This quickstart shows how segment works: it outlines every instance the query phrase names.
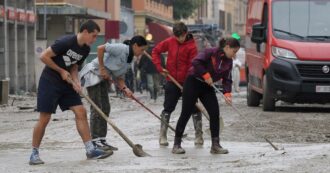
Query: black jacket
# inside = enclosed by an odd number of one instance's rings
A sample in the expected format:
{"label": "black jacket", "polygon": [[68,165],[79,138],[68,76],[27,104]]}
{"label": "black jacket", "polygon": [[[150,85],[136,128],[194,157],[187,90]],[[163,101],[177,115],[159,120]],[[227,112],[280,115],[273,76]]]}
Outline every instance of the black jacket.
{"label": "black jacket", "polygon": [[144,72],[148,74],[154,74],[159,72],[157,70],[151,59],[146,56],[147,55],[142,55],[141,59],[138,65],[138,68],[142,71],[140,72]]}

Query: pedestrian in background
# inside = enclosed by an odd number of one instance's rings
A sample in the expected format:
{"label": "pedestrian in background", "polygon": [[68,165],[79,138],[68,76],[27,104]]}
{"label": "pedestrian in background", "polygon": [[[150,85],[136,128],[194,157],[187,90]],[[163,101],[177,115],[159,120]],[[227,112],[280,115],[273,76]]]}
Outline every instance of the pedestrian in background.
{"label": "pedestrian in background", "polygon": [[239,60],[237,56],[233,57],[233,62],[232,73],[233,87],[235,92],[240,92],[239,83],[240,85],[240,71],[242,64],[240,60]]}
{"label": "pedestrian in background", "polygon": [[[151,59],[147,56],[143,54],[142,56],[138,57],[139,58],[138,65],[138,69],[144,73],[146,74],[147,82],[147,87],[149,91],[150,95],[150,98],[156,101],[159,88],[159,74],[156,68]],[[151,53],[152,48],[149,47],[147,53]]]}

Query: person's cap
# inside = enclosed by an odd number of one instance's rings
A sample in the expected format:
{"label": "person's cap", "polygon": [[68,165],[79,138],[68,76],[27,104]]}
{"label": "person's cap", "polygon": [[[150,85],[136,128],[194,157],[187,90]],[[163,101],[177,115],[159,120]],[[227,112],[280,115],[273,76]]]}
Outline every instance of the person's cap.
{"label": "person's cap", "polygon": [[231,37],[232,35],[232,38],[238,39],[236,40],[240,40],[241,37],[240,37],[238,33],[234,32],[236,33],[232,33]]}

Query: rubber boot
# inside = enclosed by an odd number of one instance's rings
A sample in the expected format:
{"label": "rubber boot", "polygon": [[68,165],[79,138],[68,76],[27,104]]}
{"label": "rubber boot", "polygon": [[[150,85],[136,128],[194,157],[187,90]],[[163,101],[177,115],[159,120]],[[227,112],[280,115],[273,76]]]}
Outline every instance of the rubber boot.
{"label": "rubber boot", "polygon": [[202,122],[202,116],[201,112],[197,112],[199,113],[193,114],[193,120],[195,131],[195,145],[203,145],[204,141],[203,139]]}
{"label": "rubber boot", "polygon": [[175,137],[174,142],[173,148],[172,151],[173,154],[184,154],[185,152],[185,151],[181,146],[181,138],[179,137]]}
{"label": "rubber boot", "polygon": [[163,111],[161,115],[162,122],[161,123],[160,131],[159,144],[163,146],[168,146],[167,136],[167,132],[168,126],[164,123],[163,122],[163,121],[167,122],[167,124],[169,123],[170,115],[169,113]]}
{"label": "rubber boot", "polygon": [[217,138],[212,138],[212,144],[210,152],[212,154],[227,154],[230,152],[226,149],[222,148],[222,147],[219,142],[219,137],[215,137]]}

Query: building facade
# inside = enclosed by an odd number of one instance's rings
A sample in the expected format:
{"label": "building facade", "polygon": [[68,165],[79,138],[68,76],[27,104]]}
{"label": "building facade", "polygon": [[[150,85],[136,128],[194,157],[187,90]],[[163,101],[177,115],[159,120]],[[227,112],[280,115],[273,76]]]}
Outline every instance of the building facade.
{"label": "building facade", "polygon": [[119,26],[120,32],[120,37],[121,41],[128,39],[131,39],[134,35],[134,33],[135,29],[133,25],[134,25],[134,13],[133,9],[125,7],[126,6],[121,6],[120,24],[120,28]]}
{"label": "building facade", "polygon": [[132,7],[135,13],[134,15],[134,19],[135,35],[141,35],[145,36],[149,33],[156,44],[161,40],[171,35],[171,28],[174,22],[173,19],[173,6],[171,0],[132,0]]}
{"label": "building facade", "polygon": [[226,14],[225,21],[225,30],[227,35],[232,33],[235,32],[244,37],[245,35],[245,28],[247,9],[247,0],[232,0],[228,1],[225,1],[225,16]]}
{"label": "building facade", "polygon": [[[37,28],[36,37],[37,38],[36,45],[37,45],[36,52],[36,83],[37,85],[41,73],[44,66],[44,64],[39,61],[40,52],[41,52],[49,46],[54,43],[57,38],[63,35],[71,34],[75,34],[79,32],[80,24],[89,19],[93,19],[99,24],[101,31],[97,38],[96,42],[91,46],[91,51],[85,62],[90,62],[96,55],[96,47],[101,44],[104,44],[105,40],[105,22],[111,19],[112,15],[119,17],[119,12],[115,13],[110,13],[112,9],[116,9],[115,12],[119,9],[120,0],[36,0],[36,12],[38,16]],[[118,5],[118,8],[113,6]]]}
{"label": "building facade", "polygon": [[184,21],[188,24],[214,24],[218,25],[220,31],[222,36],[230,35],[231,33],[236,32],[240,35],[244,37],[245,33],[245,28],[247,9],[247,0],[201,0],[201,5],[192,16],[188,19]]}
{"label": "building facade", "polygon": [[[107,0],[95,0],[91,1],[87,0],[36,0],[36,6],[38,17],[37,39],[46,39],[48,44],[49,45],[53,43],[57,37],[66,34],[73,34],[78,32],[80,24],[86,20],[91,19],[95,19],[100,26],[101,30],[100,35],[104,35],[105,23],[105,19],[110,20],[112,15],[109,12],[113,4],[109,4]],[[96,20],[100,18],[102,20]]]}
{"label": "building facade", "polygon": [[34,66],[35,60],[34,50],[35,36],[35,24],[36,20],[35,7],[35,0],[0,0],[0,80],[9,80],[9,89],[10,93],[15,94],[31,91],[35,91],[35,70]]}

